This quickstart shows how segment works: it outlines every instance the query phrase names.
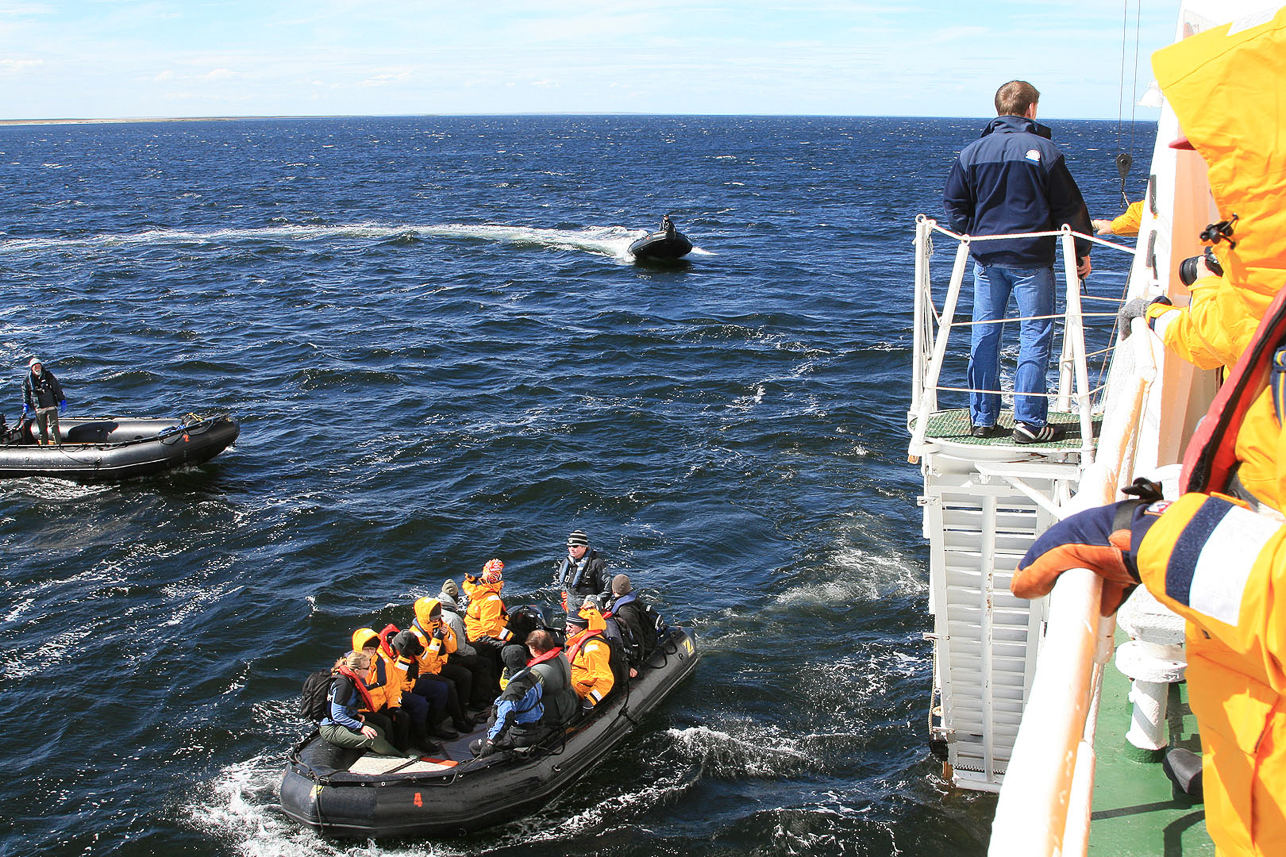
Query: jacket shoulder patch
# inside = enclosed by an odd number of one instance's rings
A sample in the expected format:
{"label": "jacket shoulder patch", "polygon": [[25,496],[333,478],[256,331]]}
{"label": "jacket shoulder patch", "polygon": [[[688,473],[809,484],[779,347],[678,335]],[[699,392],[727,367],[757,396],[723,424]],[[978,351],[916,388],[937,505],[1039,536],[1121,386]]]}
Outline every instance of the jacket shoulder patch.
{"label": "jacket shoulder patch", "polygon": [[1039,150],[1033,148],[1028,150],[1025,155],[1026,159],[1033,162],[1038,163],[1041,161],[1041,156]]}

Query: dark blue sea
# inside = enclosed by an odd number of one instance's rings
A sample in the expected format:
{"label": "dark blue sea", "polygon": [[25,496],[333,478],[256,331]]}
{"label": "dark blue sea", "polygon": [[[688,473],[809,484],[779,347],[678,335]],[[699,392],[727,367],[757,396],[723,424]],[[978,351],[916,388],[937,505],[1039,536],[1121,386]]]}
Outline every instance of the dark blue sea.
{"label": "dark blue sea", "polygon": [[[37,354],[62,381],[74,416],[234,413],[244,428],[236,445],[205,466],[99,488],[37,478],[0,482],[0,759],[0,855],[982,855],[994,799],[949,789],[925,742],[931,677],[926,548],[920,534],[919,469],[906,463],[914,215],[940,215],[941,186],[954,157],[986,121],[933,119],[562,116],[273,120],[0,127],[0,367],[5,367],[3,411],[16,420],[27,358]],[[301,681],[344,651],[353,628],[408,623],[412,600],[498,556],[506,562],[507,601],[553,603],[553,568],[576,527],[674,621],[695,628],[705,655],[697,674],[591,775],[537,816],[480,835],[438,842],[329,843],[287,820],[275,794],[288,750],[308,730],[295,714]],[[1146,165],[1151,127],[1051,122],[1096,217],[1122,209],[1113,157],[1123,145]],[[631,265],[625,248],[668,212],[697,247],[684,268],[655,270]],[[1119,295],[1125,265],[1102,262],[1089,288]],[[1128,190],[1138,199],[1146,171],[1136,166]]]}

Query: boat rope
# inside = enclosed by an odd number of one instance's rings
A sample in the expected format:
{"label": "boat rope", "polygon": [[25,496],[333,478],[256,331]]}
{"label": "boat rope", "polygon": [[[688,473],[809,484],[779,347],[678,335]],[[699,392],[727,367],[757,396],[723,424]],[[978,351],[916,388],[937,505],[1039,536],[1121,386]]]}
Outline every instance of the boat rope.
{"label": "boat rope", "polygon": [[1139,45],[1141,22],[1141,0],[1136,0],[1134,57],[1131,91],[1131,113],[1129,143],[1128,148],[1123,146],[1124,85],[1127,54],[1129,13],[1129,0],[1123,0],[1121,57],[1118,90],[1118,118],[1117,141],[1118,153],[1115,160],[1120,180],[1120,192],[1124,205],[1128,208],[1130,201],[1126,191],[1126,179],[1133,162],[1131,153],[1134,146],[1135,118],[1139,54]]}

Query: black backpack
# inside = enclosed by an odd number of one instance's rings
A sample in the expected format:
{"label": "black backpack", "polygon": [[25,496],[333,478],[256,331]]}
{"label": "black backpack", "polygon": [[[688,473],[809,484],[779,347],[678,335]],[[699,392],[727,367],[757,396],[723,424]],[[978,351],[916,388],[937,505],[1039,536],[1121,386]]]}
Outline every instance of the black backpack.
{"label": "black backpack", "polygon": [[650,655],[661,639],[665,637],[668,631],[668,625],[654,608],[649,604],[644,603],[643,607],[645,631],[654,631],[642,643],[644,657]]}
{"label": "black backpack", "polygon": [[333,676],[330,670],[313,672],[307,677],[303,685],[301,697],[300,712],[305,719],[318,723],[329,715],[329,693],[333,680]]}

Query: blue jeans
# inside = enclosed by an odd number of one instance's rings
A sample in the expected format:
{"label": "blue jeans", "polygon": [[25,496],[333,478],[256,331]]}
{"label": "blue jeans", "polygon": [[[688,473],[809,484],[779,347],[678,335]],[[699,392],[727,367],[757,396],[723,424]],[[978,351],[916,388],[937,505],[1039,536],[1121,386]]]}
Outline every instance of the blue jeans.
{"label": "blue jeans", "polygon": [[[1022,269],[993,266],[987,267],[975,262],[973,320],[977,322],[1004,318],[1011,292],[1016,296],[1019,316],[1027,320],[1020,321],[1020,349],[1015,383],[1014,420],[1042,428],[1047,422],[1048,400],[1044,395],[1025,396],[1021,393],[1045,393],[1047,389],[1046,377],[1054,327],[1052,318],[1029,318],[1052,315],[1055,307],[1055,281],[1053,268]],[[971,350],[968,371],[968,386],[974,390],[1000,391],[999,354],[1003,324],[976,324],[972,327]],[[1000,392],[971,392],[970,397],[970,418],[974,425],[991,427],[996,424],[1001,408]]]}

